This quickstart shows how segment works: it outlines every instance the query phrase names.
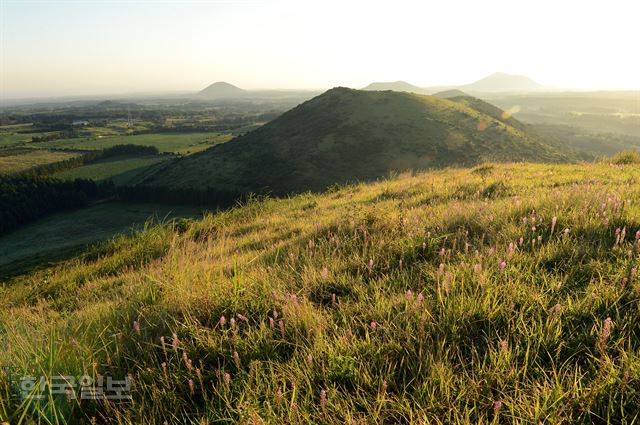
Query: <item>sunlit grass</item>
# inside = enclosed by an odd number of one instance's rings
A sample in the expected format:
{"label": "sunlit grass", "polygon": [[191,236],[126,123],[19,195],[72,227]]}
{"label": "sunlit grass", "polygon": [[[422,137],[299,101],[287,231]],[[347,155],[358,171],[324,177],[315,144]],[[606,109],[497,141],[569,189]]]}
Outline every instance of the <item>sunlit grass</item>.
{"label": "sunlit grass", "polygon": [[242,207],[210,216],[198,222],[151,227],[135,238],[120,238],[92,254],[52,269],[13,279],[0,290],[0,339],[0,362],[21,374],[109,374],[133,378],[133,403],[69,401],[63,396],[25,406],[15,397],[18,389],[0,374],[0,418],[18,424],[21,417],[44,423],[66,422],[161,423],[630,423],[638,420],[640,361],[638,354],[640,283],[637,275],[640,220],[638,172],[633,166],[512,164],[403,175],[379,183],[338,188],[322,195],[306,194],[283,200],[252,200]]}

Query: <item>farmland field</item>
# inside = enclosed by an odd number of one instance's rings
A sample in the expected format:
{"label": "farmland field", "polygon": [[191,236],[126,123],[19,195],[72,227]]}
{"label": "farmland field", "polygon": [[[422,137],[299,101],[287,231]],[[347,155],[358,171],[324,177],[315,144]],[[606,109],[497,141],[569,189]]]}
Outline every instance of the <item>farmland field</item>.
{"label": "farmland field", "polygon": [[56,162],[71,158],[79,154],[76,152],[55,151],[44,149],[12,148],[0,149],[0,174],[17,172],[26,170],[35,166]]}
{"label": "farmland field", "polygon": [[145,156],[139,157],[122,156],[118,157],[112,157],[93,163],[54,174],[54,176],[63,179],[73,179],[77,178],[92,179],[98,181],[108,180],[112,181],[117,185],[123,185],[133,183],[136,177],[140,175],[151,166],[170,159],[166,156]]}
{"label": "farmland field", "polygon": [[116,145],[131,144],[153,146],[157,148],[161,152],[171,152],[185,154],[196,152],[206,149],[216,144],[228,141],[232,136],[228,134],[224,134],[211,132],[205,133],[168,133],[146,134],[126,136],[119,136],[99,138],[78,138],[58,140],[39,144],[39,146],[61,149],[95,150],[104,149]]}

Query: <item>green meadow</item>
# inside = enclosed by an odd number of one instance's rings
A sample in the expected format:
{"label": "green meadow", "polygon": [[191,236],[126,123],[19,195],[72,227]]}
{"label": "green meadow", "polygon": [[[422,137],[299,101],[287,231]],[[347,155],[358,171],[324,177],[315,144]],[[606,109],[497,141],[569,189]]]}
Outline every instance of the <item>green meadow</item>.
{"label": "green meadow", "polygon": [[6,374],[0,374],[0,418],[10,423],[218,424],[225,423],[345,424],[398,423],[468,424],[511,423],[638,423],[640,399],[640,282],[637,271],[640,260],[640,195],[638,165],[587,164],[551,165],[521,163],[448,169],[418,174],[405,174],[374,183],[335,187],[324,194],[304,194],[284,199],[253,199],[231,210],[208,215],[201,219],[148,226],[135,235],[121,236],[60,263],[5,280],[0,288],[0,362],[13,377],[72,375],[130,377],[132,402],[80,400],[70,393],[21,400],[17,384]]}
{"label": "green meadow", "polygon": [[78,152],[68,151],[59,151],[43,149],[33,149],[17,147],[0,149],[0,174],[24,171],[36,166],[57,162],[72,158],[78,155]]}
{"label": "green meadow", "polygon": [[72,256],[88,246],[111,238],[118,234],[130,234],[143,229],[150,223],[162,223],[178,217],[201,217],[200,209],[194,207],[174,206],[140,203],[107,202],[72,211],[55,214],[0,237],[0,272],[0,276],[29,268],[28,267],[45,265]]}
{"label": "green meadow", "polygon": [[154,146],[161,152],[170,152],[184,154],[191,153],[206,149],[216,144],[228,141],[232,135],[220,133],[209,132],[207,133],[157,133],[134,135],[91,138],[80,138],[56,140],[39,144],[43,147],[62,149],[93,150],[104,149],[116,145],[130,144],[139,145]]}
{"label": "green meadow", "polygon": [[75,168],[67,170],[54,174],[54,177],[65,179],[74,179],[78,178],[91,179],[98,181],[111,180],[117,185],[133,184],[139,178],[151,167],[161,163],[170,159],[170,157],[164,156],[118,156],[116,157],[110,157],[99,161]]}

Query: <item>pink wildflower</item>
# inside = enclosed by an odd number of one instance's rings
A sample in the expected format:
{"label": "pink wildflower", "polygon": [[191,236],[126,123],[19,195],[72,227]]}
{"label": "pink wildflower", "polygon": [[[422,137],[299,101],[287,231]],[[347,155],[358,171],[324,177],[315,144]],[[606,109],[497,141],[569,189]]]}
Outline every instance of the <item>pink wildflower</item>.
{"label": "pink wildflower", "polygon": [[325,410],[327,402],[327,397],[326,390],[322,389],[320,393],[320,406],[322,410]]}
{"label": "pink wildflower", "polygon": [[327,267],[323,267],[321,274],[322,279],[325,280],[328,278],[328,269]]}
{"label": "pink wildflower", "polygon": [[371,321],[370,326],[371,330],[375,331],[377,328],[377,323],[375,321]]}
{"label": "pink wildflower", "polygon": [[600,341],[601,347],[603,350],[609,338],[611,333],[612,323],[612,319],[609,317],[607,317],[604,322],[602,332],[601,330]]}
{"label": "pink wildflower", "polygon": [[173,333],[172,336],[172,348],[177,351],[179,342],[178,337],[176,333]]}
{"label": "pink wildflower", "polygon": [[134,321],[133,324],[133,328],[135,332],[139,334],[140,332],[140,325],[138,321]]}
{"label": "pink wildflower", "polygon": [[506,267],[506,263],[503,259],[501,262],[500,260],[499,267],[500,271],[504,271]]}
{"label": "pink wildflower", "polygon": [[508,348],[508,344],[507,340],[501,340],[500,343],[500,348],[501,352],[506,352]]}

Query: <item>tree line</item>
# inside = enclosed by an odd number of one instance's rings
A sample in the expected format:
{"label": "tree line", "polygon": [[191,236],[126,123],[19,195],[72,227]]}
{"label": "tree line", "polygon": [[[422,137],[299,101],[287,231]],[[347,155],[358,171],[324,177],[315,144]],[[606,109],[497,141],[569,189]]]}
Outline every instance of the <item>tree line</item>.
{"label": "tree line", "polygon": [[24,171],[20,172],[20,175],[43,176],[52,174],[86,165],[96,161],[116,156],[131,155],[156,155],[160,153],[157,148],[153,146],[135,145],[129,143],[124,145],[116,145],[102,150],[98,150],[86,153],[79,156],[56,162],[36,166]]}
{"label": "tree line", "polygon": [[77,157],[53,163],[36,166],[28,170],[10,175],[0,175],[0,235],[53,213],[85,206],[92,202],[117,195],[115,185],[111,182],[97,182],[87,179],[63,180],[52,177],[54,173],[85,165],[109,157],[124,155],[149,155],[158,154],[158,149],[152,146],[130,145],[117,145],[102,150],[86,153]]}
{"label": "tree line", "polygon": [[85,206],[91,202],[111,196],[115,193],[113,182],[103,182],[99,183],[86,179],[78,179],[71,181],[64,181],[46,176],[30,175],[0,175],[0,234],[3,234],[50,214],[61,211]]}

